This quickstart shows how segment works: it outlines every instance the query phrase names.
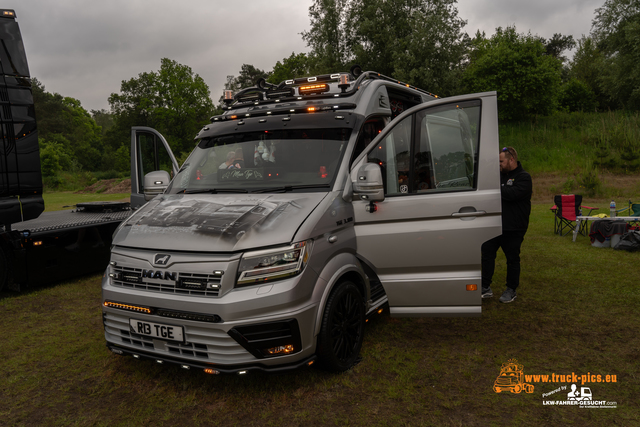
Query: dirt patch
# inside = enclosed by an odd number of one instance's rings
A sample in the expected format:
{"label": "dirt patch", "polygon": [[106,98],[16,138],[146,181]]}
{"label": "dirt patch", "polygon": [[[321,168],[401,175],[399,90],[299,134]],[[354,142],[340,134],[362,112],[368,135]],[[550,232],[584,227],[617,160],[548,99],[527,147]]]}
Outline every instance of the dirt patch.
{"label": "dirt patch", "polygon": [[111,179],[107,180],[101,180],[87,187],[82,190],[77,191],[76,193],[93,193],[108,194],[125,193],[129,193],[131,189],[131,179]]}
{"label": "dirt patch", "polygon": [[[640,200],[640,175],[626,175],[600,174],[599,177],[602,187],[601,192],[604,193],[590,199],[586,195],[586,191],[581,187],[577,177],[572,175],[554,174],[532,175],[533,185],[533,201],[539,201],[552,202],[555,195],[564,194],[580,194],[584,195],[583,201],[592,200],[598,200],[605,198],[611,197],[621,202],[627,199],[634,200]],[[563,190],[565,186],[570,187],[571,191],[565,192]]]}

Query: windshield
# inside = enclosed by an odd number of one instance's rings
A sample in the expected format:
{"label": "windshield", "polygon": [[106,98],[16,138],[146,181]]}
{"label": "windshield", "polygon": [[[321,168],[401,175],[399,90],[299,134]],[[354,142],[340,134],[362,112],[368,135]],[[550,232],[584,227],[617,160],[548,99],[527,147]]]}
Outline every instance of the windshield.
{"label": "windshield", "polygon": [[308,191],[328,191],[334,180],[349,138],[351,129],[336,128],[332,129],[298,129],[251,132],[203,138],[182,167],[168,191],[169,193],[230,192],[252,192],[293,191],[301,189]]}

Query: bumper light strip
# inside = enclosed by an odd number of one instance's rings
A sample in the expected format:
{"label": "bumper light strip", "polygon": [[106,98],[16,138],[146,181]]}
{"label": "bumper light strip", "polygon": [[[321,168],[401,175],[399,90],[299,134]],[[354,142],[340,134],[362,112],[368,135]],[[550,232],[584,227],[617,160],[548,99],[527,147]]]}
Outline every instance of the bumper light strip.
{"label": "bumper light strip", "polygon": [[147,307],[137,306],[127,304],[123,304],[109,301],[105,301],[104,304],[105,307],[109,307],[114,308],[130,311],[136,312],[140,313],[151,314],[151,309]]}

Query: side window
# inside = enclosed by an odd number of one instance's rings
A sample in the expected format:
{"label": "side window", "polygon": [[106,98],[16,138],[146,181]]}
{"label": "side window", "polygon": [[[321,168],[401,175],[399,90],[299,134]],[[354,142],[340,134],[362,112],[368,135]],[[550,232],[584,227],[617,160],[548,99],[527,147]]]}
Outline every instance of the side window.
{"label": "side window", "polygon": [[373,117],[366,120],[360,131],[353,154],[352,155],[350,164],[360,155],[369,144],[381,131],[385,126],[388,120],[382,117]]}
{"label": "side window", "polygon": [[397,124],[392,124],[393,129],[368,155],[368,162],[381,165],[385,190],[385,194],[390,196],[431,192],[470,190],[476,188],[476,177],[481,101],[468,101],[468,102],[444,105],[425,109],[405,118]]}
{"label": "side window", "polygon": [[395,125],[393,129],[368,155],[368,162],[373,163],[378,163],[382,169],[385,188],[385,194],[392,195],[409,193],[409,179],[411,168],[411,152],[412,124],[413,116],[409,116],[404,119]]}
{"label": "side window", "polygon": [[145,175],[150,172],[160,170],[166,170],[172,177],[172,163],[168,153],[160,140],[154,135],[150,133],[139,133],[138,136],[138,169],[139,175],[138,180],[141,193],[144,191],[143,184]]}
{"label": "side window", "polygon": [[445,105],[417,113],[417,151],[415,157],[415,167],[416,171],[414,188],[419,192],[430,191],[444,191],[474,189],[476,180],[477,159],[480,111],[480,101],[473,101],[464,103]]}

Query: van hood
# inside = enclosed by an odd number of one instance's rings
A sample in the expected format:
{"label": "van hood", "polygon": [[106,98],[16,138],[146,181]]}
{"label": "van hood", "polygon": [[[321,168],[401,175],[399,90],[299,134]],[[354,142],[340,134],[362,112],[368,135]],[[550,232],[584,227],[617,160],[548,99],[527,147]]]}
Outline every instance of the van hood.
{"label": "van hood", "polygon": [[209,195],[162,195],[150,201],[131,217],[118,229],[113,241],[114,245],[165,251],[224,252],[243,251],[249,249],[290,243],[299,227],[328,193],[237,195],[231,196]]}

